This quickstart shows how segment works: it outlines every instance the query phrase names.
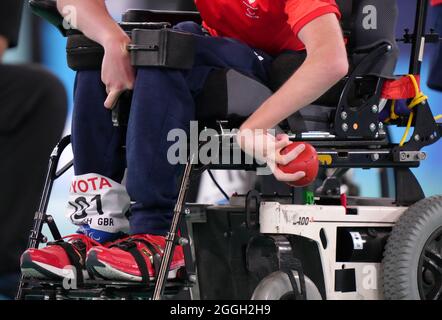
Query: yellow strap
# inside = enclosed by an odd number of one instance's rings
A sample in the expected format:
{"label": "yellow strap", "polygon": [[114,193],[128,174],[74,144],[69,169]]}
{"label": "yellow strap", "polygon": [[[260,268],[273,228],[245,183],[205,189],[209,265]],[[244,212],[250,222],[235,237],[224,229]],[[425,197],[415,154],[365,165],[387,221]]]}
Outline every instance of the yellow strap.
{"label": "yellow strap", "polygon": [[[422,91],[420,91],[418,83],[414,75],[410,74],[406,76],[408,76],[411,80],[415,90],[415,96],[408,106],[409,109],[411,110],[416,106],[419,105],[428,99],[428,95],[427,97]],[[411,111],[409,118],[407,124],[405,132],[399,144],[402,147],[405,143],[410,131],[414,117],[414,113],[415,112]],[[400,117],[395,113],[396,100],[392,100],[391,110],[390,113],[390,117],[385,120],[386,124],[392,120],[396,120]],[[442,114],[433,117],[436,121],[442,119]]]}
{"label": "yellow strap", "polygon": [[[408,75],[411,79],[415,88],[416,96],[413,100],[408,107],[411,109],[415,107],[416,105],[420,104],[424,101],[428,100],[428,96],[424,95],[423,92],[420,92],[419,89],[417,82],[414,75]],[[442,119],[442,114],[441,114],[434,117],[435,120],[439,120]]]}
{"label": "yellow strap", "polygon": [[408,76],[411,80],[413,84],[415,91],[415,97],[411,102],[408,107],[410,109],[411,109],[420,104],[428,99],[429,98],[425,95],[419,90],[419,86],[415,77],[415,76],[410,74]]}
{"label": "yellow strap", "polygon": [[[411,110],[416,106],[420,104],[428,99],[428,97],[423,94],[424,93],[419,90],[419,86],[416,79],[414,75],[410,74],[408,76],[411,80],[413,84],[415,91],[415,97],[407,107]],[[412,112],[411,112],[408,120],[405,132],[399,144],[401,147],[405,144],[406,138],[407,138],[412,125],[412,122],[414,117],[414,113]]]}

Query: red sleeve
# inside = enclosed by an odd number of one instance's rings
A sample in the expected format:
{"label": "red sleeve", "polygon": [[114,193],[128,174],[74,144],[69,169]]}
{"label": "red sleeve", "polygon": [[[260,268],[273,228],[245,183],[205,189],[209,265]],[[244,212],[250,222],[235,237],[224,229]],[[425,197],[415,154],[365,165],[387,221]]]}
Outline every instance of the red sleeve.
{"label": "red sleeve", "polygon": [[442,5],[442,0],[432,0],[431,2],[432,6]]}
{"label": "red sleeve", "polygon": [[288,22],[292,28],[296,36],[304,26],[320,16],[330,13],[335,13],[340,20],[341,14],[337,5],[334,0],[287,0],[285,9],[288,16]]}

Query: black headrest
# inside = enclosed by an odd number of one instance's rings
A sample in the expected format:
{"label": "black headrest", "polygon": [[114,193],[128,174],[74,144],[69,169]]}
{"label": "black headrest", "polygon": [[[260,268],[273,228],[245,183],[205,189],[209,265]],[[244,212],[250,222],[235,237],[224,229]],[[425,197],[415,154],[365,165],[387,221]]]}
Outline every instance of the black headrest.
{"label": "black headrest", "polygon": [[373,47],[382,42],[388,42],[394,45],[396,36],[396,28],[398,12],[397,0],[335,0],[342,14],[342,24],[345,31],[350,32],[350,43],[352,48],[356,50],[361,50]]}
{"label": "black headrest", "polygon": [[387,42],[394,46],[396,43],[396,31],[398,12],[397,0],[353,0],[353,17],[352,33],[353,35],[351,39],[353,47],[357,50],[363,50],[374,46],[382,42]]}
{"label": "black headrest", "polygon": [[397,0],[335,0],[342,13],[342,22],[344,30],[348,33],[348,48],[351,64],[356,66],[363,59],[365,55],[381,44],[387,43],[391,46],[392,50],[387,54],[381,58],[372,66],[367,70],[363,71],[364,75],[373,75],[387,77],[391,77],[395,69],[398,57],[399,51],[396,41],[396,29],[398,17],[398,9]]}

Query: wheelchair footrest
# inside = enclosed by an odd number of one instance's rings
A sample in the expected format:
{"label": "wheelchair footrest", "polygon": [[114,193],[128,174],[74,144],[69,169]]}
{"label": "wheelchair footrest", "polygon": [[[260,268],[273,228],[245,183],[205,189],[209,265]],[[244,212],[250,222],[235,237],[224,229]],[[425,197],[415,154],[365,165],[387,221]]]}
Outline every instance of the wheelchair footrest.
{"label": "wheelchair footrest", "polygon": [[[141,284],[128,282],[121,282],[98,280],[86,280],[82,286],[77,288],[72,283],[61,281],[48,281],[30,279],[24,282],[22,300],[150,300],[152,297],[154,286],[147,287]],[[190,286],[188,282],[181,280],[167,281],[164,294],[165,298],[174,296]]]}

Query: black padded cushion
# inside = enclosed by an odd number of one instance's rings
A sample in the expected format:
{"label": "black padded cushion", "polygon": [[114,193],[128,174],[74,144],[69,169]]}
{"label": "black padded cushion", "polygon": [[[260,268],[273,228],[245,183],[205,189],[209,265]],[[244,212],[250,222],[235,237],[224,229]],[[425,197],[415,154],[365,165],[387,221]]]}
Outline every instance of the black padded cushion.
{"label": "black padded cushion", "polygon": [[138,10],[132,9],[127,11],[123,14],[122,21],[125,22],[167,22],[171,24],[171,25],[175,25],[181,22],[188,21],[192,21],[201,25],[202,19],[198,12],[188,11],[181,11],[159,10]]}
{"label": "black padded cushion", "polygon": [[306,58],[306,54],[305,50],[300,52],[287,52],[283,53],[276,57],[271,66],[269,77],[269,82],[268,84],[271,90],[275,92],[287,81],[302,64]]}
{"label": "black padded cushion", "polygon": [[[212,127],[216,127],[217,120],[228,120],[229,126],[233,128],[238,128],[255,109],[255,105],[258,106],[273,93],[268,88],[263,85],[256,86],[257,80],[250,78],[230,69],[215,69],[209,75],[202,90],[196,98],[196,118],[203,126]],[[247,100],[243,95],[238,94],[238,90],[248,93]],[[235,75],[241,76],[239,78]]]}
{"label": "black padded cushion", "polygon": [[196,119],[200,120],[211,125],[218,120],[226,120],[228,104],[228,97],[226,76],[228,69],[221,69],[219,70],[215,70],[210,73],[201,92],[197,97],[196,102]]}
{"label": "black padded cushion", "polygon": [[70,35],[67,39],[66,47],[67,59],[68,66],[73,70],[96,70],[101,68],[102,61],[104,56],[104,50],[102,46],[81,34],[77,35]]}

